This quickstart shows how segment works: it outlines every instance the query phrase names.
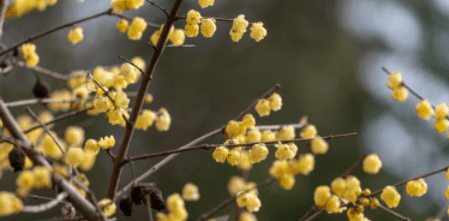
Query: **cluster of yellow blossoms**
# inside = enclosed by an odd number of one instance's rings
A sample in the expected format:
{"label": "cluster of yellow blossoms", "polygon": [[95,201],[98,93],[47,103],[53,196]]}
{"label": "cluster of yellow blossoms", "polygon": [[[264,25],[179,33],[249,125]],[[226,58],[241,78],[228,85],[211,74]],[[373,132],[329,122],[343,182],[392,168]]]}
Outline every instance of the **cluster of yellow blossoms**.
{"label": "cluster of yellow blossoms", "polygon": [[31,170],[25,170],[21,172],[20,173],[16,180],[17,189],[16,194],[21,197],[23,198],[25,197],[27,192],[32,189],[35,188],[35,189],[42,188],[50,188],[52,184],[51,179],[51,172],[48,167],[40,166],[36,166]]}
{"label": "cluster of yellow blossoms", "polygon": [[250,212],[258,212],[261,206],[261,202],[257,195],[254,194],[254,193],[242,191],[238,193],[237,192],[236,199],[237,205],[240,207],[246,207],[247,211]]}
{"label": "cluster of yellow blossoms", "polygon": [[[173,45],[183,45],[185,40],[185,34],[183,29],[176,29],[172,26],[170,29],[168,36],[168,40],[170,40],[171,41]],[[163,26],[161,26],[161,28],[153,33],[151,37],[150,36],[150,40],[153,45],[157,45],[157,43],[158,41],[163,28]]]}
{"label": "cluster of yellow blossoms", "polygon": [[106,216],[104,217],[109,217],[113,215],[115,213],[116,209],[116,205],[108,198],[104,198],[98,202],[98,205],[102,208],[103,214]]}
{"label": "cluster of yellow blossoms", "polygon": [[23,205],[22,201],[18,198],[12,193],[4,191],[0,191],[0,216],[5,216],[10,215],[14,213],[19,213],[22,209]]}
{"label": "cluster of yellow blossoms", "polygon": [[39,62],[39,57],[35,51],[36,51],[36,45],[31,43],[26,43],[21,46],[23,54],[22,60],[26,61],[26,62],[28,66],[32,67],[36,66]]}
{"label": "cluster of yellow blossoms", "polygon": [[17,18],[31,11],[36,9],[40,11],[44,11],[47,7],[47,6],[51,6],[55,5],[58,1],[59,0],[14,0],[11,4],[7,9],[6,12],[5,17],[8,18],[12,16],[17,17]]}
{"label": "cluster of yellow blossoms", "polygon": [[116,26],[119,31],[123,33],[127,31],[128,38],[131,40],[140,40],[143,34],[147,27],[147,23],[144,19],[139,17],[135,17],[132,21],[131,26],[129,26],[128,21],[124,19],[120,19],[117,23]]}
{"label": "cluster of yellow blossoms", "polygon": [[126,10],[137,9],[144,5],[145,1],[146,0],[112,0],[111,3],[113,11],[121,13]]}
{"label": "cluster of yellow blossoms", "polygon": [[83,29],[80,27],[76,27],[72,29],[71,29],[68,34],[67,39],[74,45],[82,41],[84,37],[83,34]]}
{"label": "cluster of yellow blossoms", "polygon": [[199,5],[204,9],[205,8],[209,6],[213,6],[215,0],[198,0]]}
{"label": "cluster of yellow blossoms", "polygon": [[191,183],[186,183],[182,190],[182,198],[187,201],[195,201],[199,200],[200,196],[198,188],[195,184]]}
{"label": "cluster of yellow blossoms", "polygon": [[395,72],[390,74],[387,82],[387,86],[392,90],[392,98],[397,101],[402,102],[403,102],[407,99],[408,95],[408,90],[402,85],[403,79],[401,73],[397,72]]}
{"label": "cluster of yellow blossoms", "polygon": [[260,117],[268,116],[270,113],[270,111],[277,111],[281,109],[282,105],[282,99],[280,95],[276,93],[274,93],[267,99],[260,99],[256,105],[255,108],[256,112],[258,113]]}
{"label": "cluster of yellow blossoms", "polygon": [[180,194],[176,193],[174,193],[167,198],[166,203],[168,211],[168,214],[164,214],[163,212],[157,212],[155,216],[157,221],[182,221],[187,220],[188,216],[188,212],[185,208],[185,203],[183,199]]}

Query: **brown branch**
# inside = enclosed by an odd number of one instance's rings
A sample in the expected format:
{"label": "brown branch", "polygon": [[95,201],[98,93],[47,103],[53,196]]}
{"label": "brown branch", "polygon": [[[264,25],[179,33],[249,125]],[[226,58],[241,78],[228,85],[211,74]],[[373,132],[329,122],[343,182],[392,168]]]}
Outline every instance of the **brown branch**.
{"label": "brown branch", "polygon": [[[228,205],[236,200],[236,196],[232,196],[230,197],[206,213],[200,216],[197,220],[198,221],[203,221],[209,218],[224,208]],[[276,181],[276,179],[275,178],[271,178],[259,183],[255,186],[243,192],[245,192],[246,193],[252,190],[270,185]]]}
{"label": "brown branch", "polygon": [[9,1],[10,0],[0,0],[0,39],[2,38],[3,34],[3,27],[6,11]]}
{"label": "brown branch", "polygon": [[345,178],[361,163],[362,163],[365,158],[366,158],[367,154],[365,154],[361,156],[349,169],[342,174],[341,178]]}
{"label": "brown branch", "polygon": [[21,42],[7,49],[0,53],[0,57],[1,56],[17,48],[23,44],[27,43],[42,37],[51,33],[59,30],[65,28],[70,27],[76,24],[93,19],[99,17],[106,15],[109,15],[112,11],[112,9],[108,9],[108,10],[91,16],[81,19],[65,24],[49,30],[45,31],[44,31]]}
{"label": "brown branch", "polygon": [[[54,123],[59,121],[76,115],[87,111],[94,108],[95,107],[89,107],[87,108],[83,108],[85,109],[78,110],[61,115],[48,122],[45,123],[45,125],[53,124]],[[39,125],[32,127],[22,132],[24,133],[28,133],[34,130],[42,127],[42,125]]]}
{"label": "brown branch", "polygon": [[400,214],[388,208],[387,208],[381,204],[379,204],[378,207],[384,210],[398,218],[405,221],[411,221],[411,219],[407,217],[403,216]]}
{"label": "brown branch", "polygon": [[53,103],[62,103],[71,102],[82,101],[79,99],[73,99],[67,100],[61,99],[43,98],[44,99],[38,98],[32,98],[34,99],[30,99],[15,101],[6,103],[4,104],[8,107],[16,107],[20,106],[36,104]]}
{"label": "brown branch", "polygon": [[145,200],[147,207],[149,219],[149,221],[153,221],[153,217],[151,204],[150,195],[152,194],[145,194]]}
{"label": "brown branch", "polygon": [[324,209],[322,210],[321,210],[313,215],[311,216],[307,219],[304,221],[310,221],[325,213],[327,211]]}
{"label": "brown branch", "polygon": [[[35,165],[39,165],[44,166],[51,169],[50,163],[38,152],[33,149],[32,145],[26,137],[24,133],[19,129],[12,115],[5,105],[4,102],[0,95],[0,117],[2,120],[5,127],[9,130],[11,134],[15,139],[20,140],[23,144],[22,148],[25,153]],[[64,190],[68,193],[70,202],[79,210],[82,212],[86,219],[90,220],[97,221],[101,220],[101,217],[96,213],[95,208],[92,204],[81,196],[78,192],[68,181],[57,175],[52,177],[52,181],[63,190]]]}
{"label": "brown branch", "polygon": [[445,206],[441,208],[437,215],[435,216],[433,220],[439,220],[437,219],[441,220],[445,215],[447,215],[448,205],[445,205]]}
{"label": "brown branch", "polygon": [[51,132],[48,128],[37,116],[29,107],[26,107],[25,110],[27,112],[43,127],[47,134],[51,137],[58,147],[63,154],[65,154],[65,152],[60,143],[56,138]]}
{"label": "brown branch", "polygon": [[[152,167],[143,174],[136,178],[134,182],[139,183],[170,161],[178,155],[179,153],[177,154],[173,154],[167,157]],[[222,132],[222,128],[219,128],[200,137],[179,148],[179,149],[183,149],[188,148],[211,137],[215,135],[219,134]],[[132,187],[133,182],[131,182],[128,184],[115,194],[115,199],[126,193],[126,191]]]}
{"label": "brown branch", "polygon": [[[443,168],[435,171],[431,172],[428,173],[414,178],[402,181],[391,186],[397,187],[405,184],[410,181],[420,179],[418,178],[423,178],[429,176],[442,172],[446,172],[448,170],[449,166],[447,166]],[[382,193],[383,189],[379,190],[374,192],[370,195],[367,197],[372,197],[378,195]]]}
{"label": "brown branch", "polygon": [[[37,200],[42,200],[51,201],[56,199],[54,198],[53,198],[41,196],[31,194],[27,194],[27,197],[30,197]],[[72,204],[63,200],[61,200],[60,203],[68,204]]]}
{"label": "brown branch", "polygon": [[[237,205],[231,214],[230,214],[228,219],[226,220],[229,221],[230,221],[234,214],[236,214],[239,210],[240,209]],[[236,216],[236,220],[239,220],[238,216]]]}
{"label": "brown branch", "polygon": [[[235,20],[233,19],[218,18],[210,17],[202,17],[205,18],[211,18],[216,20],[217,21],[232,22]],[[186,19],[188,17],[186,16],[178,16],[177,15],[176,20]]]}
{"label": "brown branch", "polygon": [[166,45],[165,48],[194,48],[197,46],[195,45]]}
{"label": "brown branch", "polygon": [[315,204],[315,206],[312,206],[306,213],[299,221],[304,221],[306,218],[317,210],[318,210],[318,208]]}
{"label": "brown branch", "polygon": [[162,7],[154,2],[147,0],[145,0],[151,4],[151,5],[155,6],[168,16],[169,13]]}
{"label": "brown branch", "polygon": [[112,161],[115,162],[115,158],[116,158],[113,154],[110,149],[107,149],[105,150],[107,154],[111,157]]}
{"label": "brown branch", "polygon": [[[126,20],[131,21],[134,19],[123,15],[119,13],[113,12],[111,12],[110,15],[118,17]],[[153,28],[158,29],[162,26],[153,23],[147,22],[146,21],[147,26]]]}
{"label": "brown branch", "polygon": [[70,79],[70,76],[61,74],[48,69],[43,68],[39,66],[31,67],[29,67],[26,63],[26,62],[19,60],[17,60],[13,62],[14,67],[15,66],[17,66],[29,69],[48,76],[53,78],[61,80],[66,81]]}
{"label": "brown branch", "polygon": [[120,177],[124,165],[123,162],[125,159],[127,151],[128,151],[132,136],[135,128],[135,124],[143,103],[144,97],[148,88],[157,64],[163,52],[165,43],[168,38],[169,31],[176,19],[177,14],[183,1],[184,0],[176,0],[168,16],[160,35],[156,48],[153,53],[151,57],[142,79],[138,92],[137,96],[134,102],[133,109],[131,113],[130,117],[126,124],[124,134],[117,153],[116,160],[114,163],[113,167],[107,188],[106,197],[112,200],[114,200]]}
{"label": "brown branch", "polygon": [[65,191],[57,195],[55,199],[51,199],[49,202],[41,204],[42,205],[24,205],[21,211],[21,212],[32,213],[40,213],[53,208],[54,207],[64,200],[68,195]]}
{"label": "brown branch", "polygon": [[[256,144],[276,144],[279,142],[283,143],[298,142],[308,142],[312,140],[314,138],[309,138],[307,139],[295,139],[283,140],[285,139],[280,140],[260,142],[256,142],[237,144],[205,144],[197,146],[194,146],[182,149],[176,149],[152,154],[148,154],[134,157],[131,157],[127,159],[123,162],[125,164],[131,161],[143,160],[145,159],[162,156],[165,156],[178,153],[195,150],[201,149],[206,150],[214,149],[220,146],[231,147],[252,146]],[[356,135],[358,134],[354,132],[354,133],[343,134],[337,135],[332,135],[324,137],[321,138],[328,140],[335,138],[338,138],[352,136]]]}
{"label": "brown branch", "polygon": [[135,67],[143,74],[144,72],[142,69],[135,64],[129,60],[121,56],[118,56],[119,58],[125,61]]}
{"label": "brown branch", "polygon": [[267,98],[273,93],[281,88],[280,84],[276,84],[275,86],[268,91],[261,97],[257,100],[252,103],[249,107],[237,116],[234,120],[240,120],[245,114],[250,113],[257,104],[258,102],[258,100],[262,99]]}

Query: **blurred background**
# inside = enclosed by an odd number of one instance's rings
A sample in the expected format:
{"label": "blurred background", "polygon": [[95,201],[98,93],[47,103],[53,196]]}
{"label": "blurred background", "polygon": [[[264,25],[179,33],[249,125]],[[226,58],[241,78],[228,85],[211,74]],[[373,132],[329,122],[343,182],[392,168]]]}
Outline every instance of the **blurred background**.
{"label": "blurred background", "polygon": [[[195,0],[185,0],[179,14],[184,15],[191,9],[197,10],[205,17],[234,18],[243,13],[249,22],[262,21],[269,35],[257,43],[246,33],[239,43],[233,43],[229,35],[231,23],[217,22],[217,31],[212,38],[199,37],[186,39],[186,44],[195,44],[196,48],[170,48],[165,50],[153,76],[149,91],[154,97],[154,102],[143,107],[157,111],[161,106],[167,108],[173,120],[169,132],[158,132],[153,126],[146,131],[136,130],[128,156],[134,156],[178,148],[192,140],[225,124],[278,82],[282,85],[281,94],[284,104],[281,111],[275,112],[268,117],[256,119],[258,125],[297,123],[302,116],[308,115],[310,124],[315,124],[321,136],[358,132],[359,136],[330,140],[330,151],[325,156],[317,156],[315,170],[307,177],[298,175],[293,189],[289,191],[280,188],[277,183],[259,190],[262,207],[256,214],[259,220],[297,220],[314,205],[313,192],[317,185],[327,185],[346,170],[363,154],[376,152],[385,164],[378,175],[366,175],[359,167],[353,172],[361,181],[363,187],[375,191],[388,185],[447,166],[447,138],[433,130],[433,123],[418,119],[414,109],[418,99],[410,96],[404,104],[393,101],[386,86],[387,76],[380,67],[402,72],[406,83],[435,105],[448,101],[449,35],[449,0],[413,1],[394,0],[376,1],[365,0],[243,1],[216,1],[214,6],[202,9]],[[67,39],[68,28],[34,41],[41,60],[39,66],[65,74],[80,69],[90,70],[98,66],[119,65],[123,63],[117,56],[128,58],[139,56],[148,61],[153,50],[146,43],[155,29],[147,28],[141,41],[131,41],[114,27],[119,18],[107,16],[79,24],[84,30],[84,40],[74,47]],[[144,181],[157,183],[165,197],[175,192],[180,192],[185,183],[192,182],[199,187],[201,198],[198,202],[186,202],[190,220],[196,220],[199,215],[208,211],[229,196],[226,186],[230,176],[241,174],[238,169],[227,164],[216,163],[211,156],[213,152],[200,150],[182,154]],[[18,18],[5,21],[3,42],[9,47],[39,32],[106,10],[110,7],[110,0],[84,1],[61,1],[42,12],[35,11]],[[444,194],[448,182],[442,173],[426,179],[429,193],[418,199],[405,195],[405,186],[398,189],[402,196],[400,206],[394,210],[413,220],[423,220],[438,213],[447,203]],[[8,76],[0,76],[0,94],[6,102],[34,97],[32,91],[36,78],[31,70],[17,67]],[[102,115],[95,117],[84,114],[56,123],[55,130],[63,130],[69,125],[92,118],[94,123],[85,127],[87,140],[113,134],[118,142],[111,152],[116,153],[125,128],[110,125]],[[98,155],[95,167],[86,174],[98,199],[104,198],[112,166],[109,156],[103,152]],[[151,22],[160,24],[164,22],[164,13],[147,3],[141,9],[123,12],[128,17],[140,16]],[[260,182],[269,178],[268,169],[274,159],[274,148],[270,147],[270,158],[254,166],[249,173],[249,181]],[[60,206],[42,214],[21,214],[0,218],[2,220],[37,220],[60,216]],[[16,175],[8,170],[0,181],[0,189],[14,192]],[[398,219],[383,211],[366,208],[365,215],[372,220],[391,220]],[[140,175],[163,158],[135,162],[136,173]],[[345,214],[325,214],[315,220],[347,220]],[[119,189],[131,181],[130,169],[125,166]],[[137,207],[132,219],[147,219],[145,207]],[[54,90],[60,87],[60,81],[43,76]],[[16,117],[25,113],[23,106],[10,109]],[[222,143],[224,137],[218,136],[205,141],[211,144]],[[155,1],[169,10],[174,1]],[[231,204],[219,214],[230,214],[236,205]],[[175,23],[175,28],[183,28],[186,23],[181,20]],[[117,212],[118,220],[132,220]],[[126,91],[137,91],[138,85],[131,85]],[[26,204],[38,204],[35,200],[30,199]],[[33,110],[41,110],[40,105],[33,105]],[[35,191],[45,196],[49,191]]]}

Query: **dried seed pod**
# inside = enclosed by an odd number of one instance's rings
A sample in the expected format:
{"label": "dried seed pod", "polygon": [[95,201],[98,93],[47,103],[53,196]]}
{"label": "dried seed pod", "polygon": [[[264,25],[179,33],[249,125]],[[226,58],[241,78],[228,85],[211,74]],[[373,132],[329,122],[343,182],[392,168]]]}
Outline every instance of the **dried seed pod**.
{"label": "dried seed pod", "polygon": [[133,200],[129,197],[125,198],[124,198],[119,201],[119,205],[120,209],[124,214],[125,216],[129,217],[131,216],[133,211],[132,204]]}
{"label": "dried seed pod", "polygon": [[76,211],[72,204],[66,204],[65,206],[61,208],[61,210],[63,218],[68,219],[74,218],[76,214]]}
{"label": "dried seed pod", "polygon": [[33,89],[33,94],[38,98],[45,98],[49,97],[50,92],[50,88],[49,84],[41,79],[38,78],[38,79]]}
{"label": "dried seed pod", "polygon": [[143,194],[144,190],[144,186],[138,185],[140,186],[134,186],[131,191],[131,198],[133,203],[137,205],[140,205],[144,200],[144,196]]}
{"label": "dried seed pod", "polygon": [[[157,188],[153,186],[145,186],[144,191],[144,195],[149,194],[150,196],[151,208],[161,211],[164,209],[165,209],[164,200],[162,194],[162,192]],[[146,204],[145,200],[144,203]]]}
{"label": "dried seed pod", "polygon": [[26,155],[20,148],[16,147],[15,147],[9,152],[8,156],[11,167],[13,167],[15,172],[23,170],[25,163]]}

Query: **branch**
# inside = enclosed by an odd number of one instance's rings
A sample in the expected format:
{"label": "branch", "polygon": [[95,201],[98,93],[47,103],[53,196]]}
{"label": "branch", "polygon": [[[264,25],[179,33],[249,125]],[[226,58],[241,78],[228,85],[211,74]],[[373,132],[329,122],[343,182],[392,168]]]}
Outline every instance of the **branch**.
{"label": "branch", "polygon": [[258,100],[262,99],[267,98],[273,93],[281,88],[280,84],[277,84],[267,92],[261,97],[257,100],[252,103],[249,107],[237,116],[234,120],[240,120],[245,114],[250,113],[257,104],[258,102]]}
{"label": "branch", "polygon": [[108,10],[85,18],[68,23],[49,30],[42,32],[23,41],[7,49],[0,53],[0,57],[1,56],[17,48],[22,45],[22,44],[27,43],[42,37],[51,33],[59,30],[65,28],[70,27],[76,24],[93,19],[101,16],[110,14],[112,11],[112,9],[108,9]]}
{"label": "branch", "polygon": [[178,12],[183,1],[184,0],[176,0],[168,16],[160,35],[156,48],[153,53],[146,69],[136,97],[130,117],[126,124],[124,134],[118,150],[109,181],[106,194],[106,197],[112,200],[114,200],[120,177],[127,151],[128,151],[132,136],[135,128],[135,124],[143,103],[144,97],[148,88],[157,64],[163,52],[164,46],[168,36],[171,27],[175,21]]}
{"label": "branch", "polygon": [[379,204],[378,207],[384,210],[398,218],[403,220],[406,221],[411,221],[411,219],[407,217],[405,217],[399,214],[388,208],[387,208],[381,204]]}
{"label": "branch", "polygon": [[310,221],[325,213],[327,211],[324,209],[322,210],[321,210],[313,215],[311,216],[307,219],[304,221]]}
{"label": "branch", "polygon": [[63,99],[41,98],[32,98],[34,99],[29,99],[16,101],[5,103],[6,107],[14,107],[28,105],[36,104],[53,103],[62,103],[71,102],[82,101],[79,99],[73,99],[67,100]]}
{"label": "branch", "polygon": [[26,62],[19,60],[17,60],[13,62],[13,65],[30,69],[39,73],[41,73],[51,77],[57,79],[61,80],[66,81],[70,79],[70,76],[61,74],[48,69],[43,68],[39,66],[31,67],[29,67],[26,63]]}
{"label": "branch", "polygon": [[154,2],[147,0],[146,1],[148,2],[152,5],[157,7],[158,8],[164,13],[168,16],[169,13],[162,7],[157,4]]}
{"label": "branch", "polygon": [[[35,165],[39,165],[47,167],[52,169],[50,163],[39,153],[33,149],[32,145],[26,137],[24,133],[19,129],[13,117],[5,105],[4,102],[0,95],[0,117],[2,120],[4,125],[10,132],[12,136],[23,143],[22,149],[25,153]],[[78,192],[68,181],[57,175],[52,176],[52,181],[63,190],[67,192],[70,200],[76,208],[82,212],[86,219],[90,220],[97,221],[101,220],[101,217],[96,213],[95,208],[92,204],[81,196]]]}
{"label": "branch", "polygon": [[[252,146],[256,144],[276,144],[279,142],[283,143],[298,142],[307,142],[312,140],[314,138],[310,138],[306,139],[298,139],[284,140],[280,140],[260,142],[256,142],[237,144],[205,144],[182,149],[181,148],[152,154],[148,154],[129,158],[124,161],[123,163],[125,164],[131,161],[143,160],[146,159],[155,157],[171,155],[177,153],[201,149],[206,150],[214,149],[220,146],[231,147]],[[332,135],[325,137],[321,138],[329,140],[333,138],[338,138],[357,135],[357,133],[348,133],[350,134]]]}
{"label": "branch", "polygon": [[367,154],[365,154],[361,156],[347,171],[345,171],[341,177],[344,178],[345,178],[361,163],[362,163],[365,158],[366,158]]}
{"label": "branch", "polygon": [[3,34],[3,27],[6,11],[9,1],[10,0],[0,0],[0,39],[2,38]]}
{"label": "branch", "polygon": [[[217,21],[232,22],[235,20],[233,19],[218,18],[210,17],[203,17],[206,18],[211,18],[216,20]],[[176,20],[180,20],[185,19],[188,17],[186,16],[178,16],[177,15]]]}
{"label": "branch", "polygon": [[59,204],[62,201],[69,195],[65,191],[59,194],[58,194],[56,198],[51,200],[51,201],[40,205],[34,206],[23,206],[22,210],[21,210],[22,212],[33,213],[38,213],[43,212],[52,208]]}
{"label": "branch", "polygon": [[127,62],[138,69],[143,75],[144,71],[139,67],[135,64],[129,60],[121,56],[118,56],[119,58]]}
{"label": "branch", "polygon": [[145,200],[147,207],[149,219],[149,221],[153,221],[153,217],[151,204],[150,195],[152,194],[145,194]]}
{"label": "branch", "polygon": [[318,208],[316,205],[314,206],[312,206],[306,213],[299,221],[303,221],[311,214],[315,212]]}
{"label": "branch", "polygon": [[195,45],[166,45],[165,48],[194,48],[197,46]]}
{"label": "branch", "polygon": [[60,143],[56,138],[50,131],[48,128],[37,116],[29,107],[26,107],[25,110],[27,112],[43,127],[47,134],[51,137],[58,147],[63,154],[65,154],[65,152],[62,147]]}

